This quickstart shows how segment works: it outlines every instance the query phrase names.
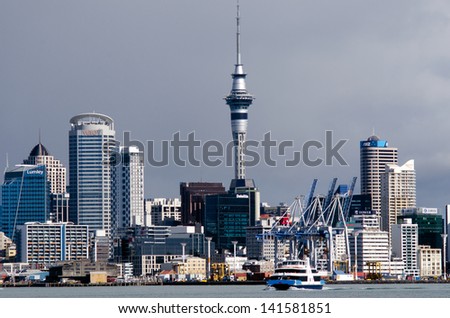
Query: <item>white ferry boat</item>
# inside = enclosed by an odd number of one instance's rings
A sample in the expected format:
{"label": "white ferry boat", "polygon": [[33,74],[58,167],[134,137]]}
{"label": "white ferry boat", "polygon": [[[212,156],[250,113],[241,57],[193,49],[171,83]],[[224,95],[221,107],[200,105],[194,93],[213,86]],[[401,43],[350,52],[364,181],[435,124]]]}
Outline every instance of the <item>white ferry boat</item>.
{"label": "white ferry boat", "polygon": [[315,269],[310,266],[309,259],[299,260],[286,260],[280,263],[271,276],[267,280],[267,286],[272,287],[278,290],[286,290],[290,288],[311,289],[322,289],[326,282],[322,278],[322,273],[320,273]]}

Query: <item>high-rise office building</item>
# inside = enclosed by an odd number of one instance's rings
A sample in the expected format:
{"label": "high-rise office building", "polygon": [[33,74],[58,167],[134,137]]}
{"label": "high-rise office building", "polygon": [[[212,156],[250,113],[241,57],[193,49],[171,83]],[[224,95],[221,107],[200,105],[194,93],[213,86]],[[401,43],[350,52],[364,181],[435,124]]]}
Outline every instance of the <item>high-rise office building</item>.
{"label": "high-rise office building", "polygon": [[16,167],[7,169],[2,187],[2,213],[0,230],[4,232],[6,236],[14,240],[17,229],[17,227],[28,222],[45,222],[50,220],[50,182],[48,181],[46,169],[44,165],[17,165]]}
{"label": "high-rise office building", "polygon": [[398,160],[398,152],[397,148],[389,147],[387,140],[382,140],[377,136],[373,135],[366,140],[360,142],[360,179],[361,195],[368,194],[371,196],[371,209],[375,211],[379,214],[381,213],[381,175],[385,170],[385,164],[397,164]]}
{"label": "high-rise office building", "polygon": [[136,147],[132,146],[130,147],[120,147],[115,154],[111,163],[112,171],[112,182],[113,198],[112,202],[113,206],[112,211],[113,233],[116,229],[125,228],[136,225],[145,225],[144,190],[144,159],[143,152]]}
{"label": "high-rise office building", "polygon": [[24,164],[33,165],[43,165],[46,167],[47,177],[50,183],[51,203],[51,220],[55,222],[64,222],[68,221],[69,199],[69,195],[66,190],[66,169],[59,160],[54,158],[48,151],[40,141],[31,151],[28,158],[24,160]]}
{"label": "high-rise office building", "polygon": [[69,132],[69,179],[70,209],[69,218],[73,223],[81,225],[89,225],[89,231],[104,230],[106,236],[110,237],[111,223],[111,201],[112,197],[111,188],[111,175],[110,158],[115,145],[114,139],[115,135],[113,120],[108,116],[95,113],[85,113],[73,117],[70,121],[71,128]]}
{"label": "high-rise office building", "polygon": [[33,165],[45,165],[47,172],[47,177],[50,183],[50,191],[52,194],[61,193],[66,193],[66,168],[62,164],[60,160],[54,158],[42,144],[40,141],[31,151],[28,158],[24,160],[24,164]]}
{"label": "high-rise office building", "polygon": [[181,221],[183,225],[192,225],[196,223],[200,223],[204,212],[205,196],[215,194],[221,194],[226,193],[225,189],[222,183],[204,182],[181,182],[180,185],[181,207]]}
{"label": "high-rise office building", "polygon": [[414,166],[414,160],[409,160],[404,165],[400,166],[392,164],[387,164],[384,172],[381,177],[381,207],[382,229],[391,233],[391,226],[397,223],[397,219],[403,209],[416,207],[416,176]]}

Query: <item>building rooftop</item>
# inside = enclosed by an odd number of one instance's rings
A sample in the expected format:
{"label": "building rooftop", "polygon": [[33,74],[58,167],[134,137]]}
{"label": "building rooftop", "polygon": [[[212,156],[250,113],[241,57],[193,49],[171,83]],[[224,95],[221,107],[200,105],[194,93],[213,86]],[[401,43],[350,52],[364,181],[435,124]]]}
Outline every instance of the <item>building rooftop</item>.
{"label": "building rooftop", "polygon": [[104,125],[113,126],[113,122],[114,122],[112,118],[106,115],[97,113],[83,113],[73,117],[70,119],[70,123],[74,126],[87,125]]}
{"label": "building rooftop", "polygon": [[371,135],[373,136],[368,137],[367,141],[378,141],[381,139],[377,136],[375,135]]}
{"label": "building rooftop", "polygon": [[30,153],[30,157],[44,156],[48,156],[50,155],[47,149],[39,142],[31,151]]}
{"label": "building rooftop", "polygon": [[18,164],[20,165],[16,165],[13,167],[9,167],[6,171],[6,173],[12,173],[16,172],[21,173],[28,170],[37,168],[43,165],[36,165]]}

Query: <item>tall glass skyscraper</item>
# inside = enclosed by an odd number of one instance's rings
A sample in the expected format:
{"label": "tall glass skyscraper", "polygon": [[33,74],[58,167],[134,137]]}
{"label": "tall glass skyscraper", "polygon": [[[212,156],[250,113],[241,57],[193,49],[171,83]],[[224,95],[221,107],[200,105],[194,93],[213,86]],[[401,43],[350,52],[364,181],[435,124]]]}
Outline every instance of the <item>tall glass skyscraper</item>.
{"label": "tall glass skyscraper", "polygon": [[46,169],[44,165],[18,165],[7,170],[4,177],[4,182],[2,186],[2,210],[0,227],[0,231],[4,232],[7,237],[13,239],[18,226],[30,222],[40,222],[44,223],[50,219],[50,183],[47,177]]}
{"label": "tall glass skyscraper", "polygon": [[113,120],[108,116],[96,113],[85,113],[73,117],[70,121],[71,128],[69,132],[69,182],[70,204],[69,220],[80,225],[88,225],[90,231],[103,230],[105,231],[106,236],[110,237],[111,223],[111,168],[109,163],[112,152],[115,145],[115,133]]}
{"label": "tall glass skyscraper", "polygon": [[143,152],[137,147],[132,146],[128,147],[119,147],[113,157],[112,164],[112,216],[113,236],[118,228],[125,228],[136,225],[145,225],[144,192],[144,159]]}

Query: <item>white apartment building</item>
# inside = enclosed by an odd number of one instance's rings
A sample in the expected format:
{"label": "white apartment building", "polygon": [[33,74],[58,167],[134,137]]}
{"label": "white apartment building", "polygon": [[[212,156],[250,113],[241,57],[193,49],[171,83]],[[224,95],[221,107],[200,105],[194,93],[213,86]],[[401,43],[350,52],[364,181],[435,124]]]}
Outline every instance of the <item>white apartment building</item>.
{"label": "white apartment building", "polygon": [[89,251],[89,243],[88,226],[82,225],[76,225],[72,223],[49,223],[29,222],[18,227],[20,234],[20,242],[18,248],[18,253],[20,257],[20,261],[25,263],[50,264],[66,260],[79,260],[88,259]]}
{"label": "white apartment building", "polygon": [[414,160],[409,160],[402,166],[391,164],[387,164],[384,172],[381,177],[381,209],[382,225],[381,229],[390,233],[391,233],[391,226],[397,223],[397,216],[400,215],[402,209],[411,208],[416,207],[416,176],[414,166]]}
{"label": "white apartment building", "polygon": [[417,261],[418,249],[418,224],[412,224],[412,219],[404,219],[403,221],[404,223],[392,225],[391,240],[392,238],[392,252],[394,256],[401,257],[405,265],[404,272],[405,275],[411,275],[415,276],[419,275],[418,260]]}
{"label": "white apartment building", "polygon": [[345,233],[341,232],[343,233],[336,233],[333,237],[333,242],[332,259],[336,261],[344,261],[348,260],[348,255],[347,247],[346,249],[347,244],[345,236]]}
{"label": "white apartment building", "polygon": [[389,237],[387,231],[381,231],[379,221],[380,217],[376,214],[372,215],[354,215],[348,224],[351,232],[349,236],[350,254],[352,268],[354,267],[356,258],[357,272],[360,273],[368,274],[371,266],[379,269],[382,275],[401,275],[403,271],[403,266],[397,262],[391,261],[389,253]]}
{"label": "white apartment building", "polygon": [[131,262],[127,262],[125,263],[121,263],[117,264],[118,269],[119,273],[118,278],[122,278],[125,281],[129,281],[133,276],[133,265]]}
{"label": "white apartment building", "polygon": [[369,263],[389,264],[389,244],[388,233],[380,230],[361,230],[356,237],[356,253],[355,250],[355,240],[353,237],[349,238],[350,244],[350,251],[352,259],[355,260],[356,255],[357,272],[369,273]]}
{"label": "white apartment building", "polygon": [[178,198],[169,199],[171,198],[156,198],[145,200],[145,210],[147,226],[156,225],[162,225],[167,222],[174,224],[181,222],[181,200]]}

